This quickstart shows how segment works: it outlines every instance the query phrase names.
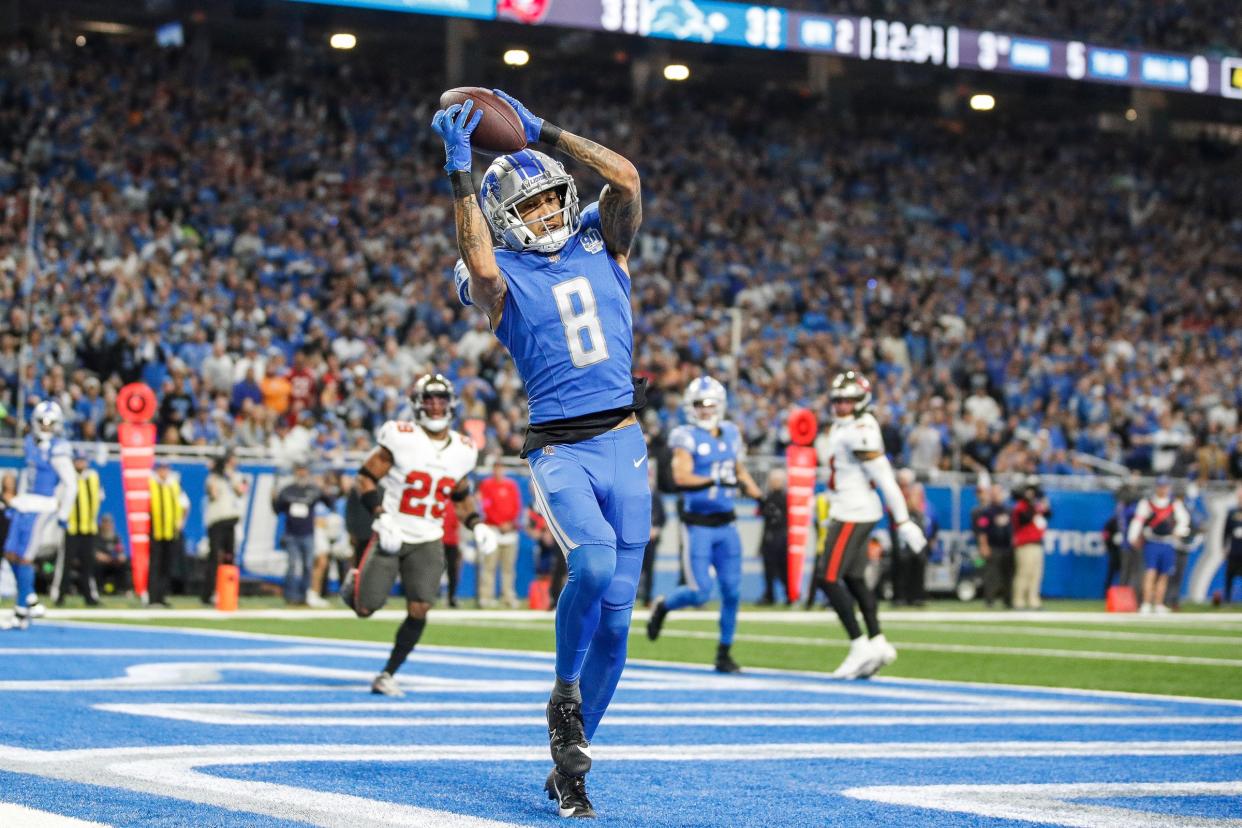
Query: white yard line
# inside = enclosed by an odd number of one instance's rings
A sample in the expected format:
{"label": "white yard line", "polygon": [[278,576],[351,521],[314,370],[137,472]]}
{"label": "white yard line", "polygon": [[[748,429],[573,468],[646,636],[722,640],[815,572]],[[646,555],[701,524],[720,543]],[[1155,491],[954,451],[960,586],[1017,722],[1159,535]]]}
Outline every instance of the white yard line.
{"label": "white yard line", "polygon": [[103,823],[82,820],[5,802],[0,802],[0,825],[9,826],[16,828],[110,828]]}
{"label": "white yard line", "polygon": [[[940,727],[1090,726],[1123,727],[1222,725],[1242,725],[1242,716],[1180,716],[1018,715],[1002,710],[966,715],[921,716],[908,714],[896,716],[852,715],[813,716],[797,715],[774,716],[746,715],[682,715],[677,717],[632,715],[610,710],[608,727],[675,727],[698,728],[740,727],[751,728]],[[194,704],[112,703],[95,705],[95,709],[128,715],[233,727],[416,727],[439,728],[474,727],[539,729],[547,720],[537,710],[525,715],[401,716],[295,715],[281,715],[278,710],[264,712],[245,706],[206,709]]]}
{"label": "white yard line", "polygon": [[1219,797],[1242,797],[1242,781],[1218,782],[1102,783],[1052,784],[873,786],[846,789],[843,795],[857,799],[1001,819],[1086,828],[1221,828],[1225,826],[1242,826],[1242,819],[1199,817],[1093,804],[1089,800],[1111,798],[1129,799],[1214,796]]}
{"label": "white yard line", "polygon": [[[1133,632],[1114,630],[1096,630],[1020,627],[994,627],[971,624],[970,635],[988,635],[1131,641],[1138,641],[1158,643],[1182,643],[1229,646],[1242,644],[1242,636],[1200,635],[1151,632]],[[963,631],[961,626],[940,623],[918,624],[911,622],[890,623],[885,616],[885,627],[904,630],[959,633]]]}

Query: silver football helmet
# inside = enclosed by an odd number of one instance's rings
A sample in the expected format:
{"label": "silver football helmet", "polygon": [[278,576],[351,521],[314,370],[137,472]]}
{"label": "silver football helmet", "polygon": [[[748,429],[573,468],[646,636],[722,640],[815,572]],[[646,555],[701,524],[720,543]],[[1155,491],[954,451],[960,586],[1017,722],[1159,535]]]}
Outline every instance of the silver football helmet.
{"label": "silver football helmet", "polygon": [[[518,252],[554,253],[562,248],[581,229],[581,212],[575,183],[560,162],[539,151],[524,149],[518,152],[497,158],[484,175],[480,196],[482,211],[496,238],[509,249]],[[562,207],[536,219],[532,223],[543,228],[543,232],[536,232],[523,220],[517,206],[535,195],[551,189],[559,190]],[[546,223],[559,213],[563,217],[562,227],[550,230]]]}
{"label": "silver football helmet", "polygon": [[50,439],[62,430],[64,419],[63,411],[57,402],[49,400],[44,400],[36,405],[31,416],[31,425],[37,439],[42,440]]}
{"label": "silver football helmet", "polygon": [[411,400],[414,406],[416,421],[427,430],[434,433],[443,431],[448,428],[452,420],[457,400],[452,382],[441,374],[425,374],[417,380],[411,395]]}
{"label": "silver football helmet", "polygon": [[723,417],[727,403],[727,393],[725,388],[720,382],[709,376],[702,376],[692,381],[687,387],[683,396],[683,404],[687,419],[691,424],[707,430],[715,430]]}
{"label": "silver football helmet", "polygon": [[836,375],[832,382],[830,394],[830,398],[833,404],[840,402],[849,402],[853,403],[852,411],[845,417],[836,419],[848,419],[859,416],[867,411],[872,401],[871,384],[864,375],[852,370]]}

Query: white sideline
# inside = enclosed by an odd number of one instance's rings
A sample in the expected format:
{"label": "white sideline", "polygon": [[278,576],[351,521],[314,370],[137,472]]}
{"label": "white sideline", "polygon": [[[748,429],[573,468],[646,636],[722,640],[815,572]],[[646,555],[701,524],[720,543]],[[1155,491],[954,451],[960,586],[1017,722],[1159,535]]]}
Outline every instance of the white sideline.
{"label": "white sideline", "polygon": [[[1075,624],[1080,623],[1155,625],[1167,624],[1224,628],[1242,630],[1242,612],[1198,613],[1180,613],[1148,616],[1135,614],[1077,611],[939,611],[883,610],[882,619],[895,622],[952,622],[998,624],[1029,623]],[[166,619],[271,619],[278,620],[353,619],[353,613],[346,609],[242,609],[225,613],[210,609],[167,609],[53,608],[48,610],[47,619],[82,620],[128,619],[133,620]],[[552,620],[552,613],[536,610],[486,610],[434,608],[434,614],[445,619],[511,621]],[[824,611],[742,610],[739,617],[744,621],[773,622],[817,625],[834,622],[834,618]],[[717,610],[678,610],[677,618],[714,622],[718,617]],[[405,617],[405,612],[396,609],[382,610],[369,617],[399,620]],[[635,609],[635,620],[644,620],[650,615],[647,610]]]}

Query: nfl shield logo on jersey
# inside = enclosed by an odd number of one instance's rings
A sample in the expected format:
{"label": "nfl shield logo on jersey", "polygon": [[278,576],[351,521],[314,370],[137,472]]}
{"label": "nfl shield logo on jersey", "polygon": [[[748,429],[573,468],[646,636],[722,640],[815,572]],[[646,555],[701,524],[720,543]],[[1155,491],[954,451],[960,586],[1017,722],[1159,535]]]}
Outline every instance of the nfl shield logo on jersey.
{"label": "nfl shield logo on jersey", "polygon": [[588,253],[595,254],[599,253],[604,247],[604,242],[599,231],[593,228],[589,228],[582,233],[582,243],[583,247]]}

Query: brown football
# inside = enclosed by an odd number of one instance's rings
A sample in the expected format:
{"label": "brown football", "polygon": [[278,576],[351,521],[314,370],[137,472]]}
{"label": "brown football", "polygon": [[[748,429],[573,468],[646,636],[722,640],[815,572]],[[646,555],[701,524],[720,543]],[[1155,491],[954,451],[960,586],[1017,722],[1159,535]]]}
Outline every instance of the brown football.
{"label": "brown football", "polygon": [[480,87],[458,87],[444,92],[440,98],[440,108],[445,109],[455,104],[460,104],[469,99],[474,101],[474,108],[485,113],[470,138],[472,146],[479,149],[501,153],[510,153],[523,149],[526,145],[525,133],[521,121],[513,107],[488,89]]}

